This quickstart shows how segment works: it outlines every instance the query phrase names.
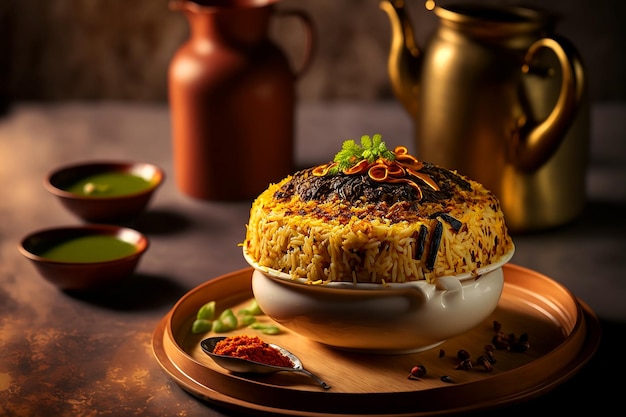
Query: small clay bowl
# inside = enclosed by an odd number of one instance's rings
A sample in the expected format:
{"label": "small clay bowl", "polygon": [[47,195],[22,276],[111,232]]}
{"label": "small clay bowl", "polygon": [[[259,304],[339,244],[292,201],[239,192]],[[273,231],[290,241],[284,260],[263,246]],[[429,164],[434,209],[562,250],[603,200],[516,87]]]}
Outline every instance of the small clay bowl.
{"label": "small clay bowl", "polygon": [[157,188],[163,183],[165,176],[162,169],[152,164],[139,162],[94,161],[63,166],[54,170],[47,175],[44,181],[45,188],[59,199],[63,206],[75,215],[88,222],[100,223],[125,221],[134,219],[145,210]]}
{"label": "small clay bowl", "polygon": [[19,251],[32,263],[43,278],[62,290],[77,291],[93,290],[120,283],[134,272],[142,256],[148,248],[149,242],[145,236],[134,229],[112,225],[84,225],[52,228],[36,231],[23,238],[19,246]]}

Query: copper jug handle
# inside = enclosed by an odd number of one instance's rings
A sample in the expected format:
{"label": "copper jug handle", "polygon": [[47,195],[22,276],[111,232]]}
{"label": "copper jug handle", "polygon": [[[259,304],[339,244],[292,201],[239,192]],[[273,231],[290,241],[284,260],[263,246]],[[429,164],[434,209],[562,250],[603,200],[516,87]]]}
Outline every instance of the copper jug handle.
{"label": "copper jug handle", "polygon": [[565,39],[555,37],[538,39],[531,45],[525,56],[522,72],[527,73],[531,71],[531,63],[540,49],[547,48],[553,52],[558,60],[562,75],[560,91],[554,107],[546,119],[534,126],[529,126],[526,120],[519,121],[519,130],[511,142],[510,154],[512,162],[518,169],[528,172],[535,171],[548,161],[557,150],[574,118],[583,98],[585,86],[584,71],[582,63],[575,48]]}
{"label": "copper jug handle", "polygon": [[280,9],[276,11],[276,15],[282,17],[292,17],[301,21],[303,25],[305,37],[305,47],[302,61],[297,69],[294,70],[294,75],[296,79],[300,78],[308,70],[312,63],[316,44],[315,39],[315,26],[312,19],[308,13],[302,10],[294,9]]}

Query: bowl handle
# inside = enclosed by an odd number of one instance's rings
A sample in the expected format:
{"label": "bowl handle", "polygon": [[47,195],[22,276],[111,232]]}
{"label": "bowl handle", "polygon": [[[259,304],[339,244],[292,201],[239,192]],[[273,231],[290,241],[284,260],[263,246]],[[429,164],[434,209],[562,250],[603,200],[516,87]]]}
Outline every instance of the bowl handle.
{"label": "bowl handle", "polygon": [[423,280],[421,281],[412,281],[412,285],[406,289],[412,297],[416,296],[422,300],[428,300],[435,297],[441,297],[441,307],[450,307],[462,301],[464,297],[464,290],[461,282],[457,277],[451,276],[443,276],[435,278],[434,283],[435,285],[430,284]]}
{"label": "bowl handle", "polygon": [[460,281],[457,277],[451,276],[443,276],[435,279],[435,286],[437,290],[443,291],[441,297],[443,306],[452,306],[456,303],[460,302],[463,298],[463,289],[462,285]]}

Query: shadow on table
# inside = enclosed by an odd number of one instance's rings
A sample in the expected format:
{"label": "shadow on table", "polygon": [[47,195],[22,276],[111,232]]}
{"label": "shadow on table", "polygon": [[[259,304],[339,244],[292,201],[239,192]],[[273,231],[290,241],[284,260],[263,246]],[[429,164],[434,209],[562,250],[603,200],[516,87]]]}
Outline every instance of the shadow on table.
{"label": "shadow on table", "polygon": [[135,219],[119,223],[122,226],[133,228],[147,235],[165,235],[181,233],[192,228],[192,222],[181,214],[171,210],[148,210]]}
{"label": "shadow on table", "polygon": [[143,274],[135,274],[128,280],[122,284],[117,286],[104,288],[93,292],[81,292],[65,291],[66,294],[74,298],[85,302],[114,310],[127,311],[135,311],[156,310],[172,305],[186,293],[190,290],[174,280],[167,277]]}
{"label": "shadow on table", "polygon": [[580,217],[574,221],[573,225],[577,227],[581,227],[586,231],[590,233],[605,233],[603,232],[616,233],[619,231],[626,231],[626,224],[623,220],[623,213],[626,212],[626,202],[621,201],[591,200],[586,205]]}

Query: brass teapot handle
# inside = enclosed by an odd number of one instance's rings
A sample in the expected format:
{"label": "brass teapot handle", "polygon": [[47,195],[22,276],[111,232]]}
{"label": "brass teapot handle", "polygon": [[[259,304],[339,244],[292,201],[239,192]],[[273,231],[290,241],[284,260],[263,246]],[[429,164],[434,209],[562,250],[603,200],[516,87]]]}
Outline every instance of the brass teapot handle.
{"label": "brass teapot handle", "polygon": [[514,165],[522,171],[531,172],[541,167],[557,150],[573,120],[583,98],[585,86],[585,78],[582,62],[575,48],[565,39],[557,37],[547,37],[538,40],[531,45],[526,53],[522,70],[523,74],[530,72],[533,60],[541,49],[547,48],[553,52],[558,60],[562,75],[560,91],[554,107],[548,116],[538,124],[531,127],[525,119],[519,123],[520,130],[514,135],[510,149],[510,158]]}

